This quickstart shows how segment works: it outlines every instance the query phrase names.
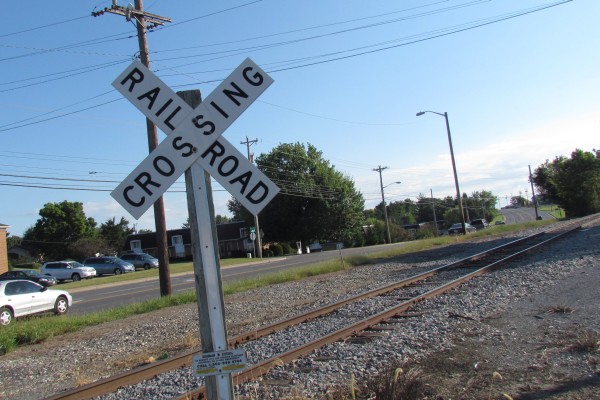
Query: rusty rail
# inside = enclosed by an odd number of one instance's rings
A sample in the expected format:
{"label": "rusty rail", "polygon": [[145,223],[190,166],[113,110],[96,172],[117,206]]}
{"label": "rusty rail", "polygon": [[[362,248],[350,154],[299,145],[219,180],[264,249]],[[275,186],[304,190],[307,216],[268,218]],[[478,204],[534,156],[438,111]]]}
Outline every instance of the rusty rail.
{"label": "rusty rail", "polygon": [[[495,261],[464,276],[434,289],[357,323],[334,332],[324,337],[257,364],[235,375],[233,380],[237,384],[250,381],[266,373],[274,363],[287,362],[308,354],[318,348],[355,335],[362,331],[407,311],[416,303],[439,295],[510,260],[573,231],[579,229],[582,225],[577,225],[530,247]],[[443,271],[461,267],[507,249],[522,245],[549,233],[543,232],[522,238],[488,250],[424,272],[402,280],[317,309],[258,329],[233,336],[229,340],[229,346],[233,348],[243,343],[258,339],[289,327],[318,318],[355,301],[378,296],[429,278]],[[195,349],[181,355],[118,374],[47,398],[46,400],[77,400],[88,399],[110,393],[120,387],[132,385],[169,371],[191,366],[193,356],[200,351]],[[202,398],[205,388],[199,388],[176,399]]]}

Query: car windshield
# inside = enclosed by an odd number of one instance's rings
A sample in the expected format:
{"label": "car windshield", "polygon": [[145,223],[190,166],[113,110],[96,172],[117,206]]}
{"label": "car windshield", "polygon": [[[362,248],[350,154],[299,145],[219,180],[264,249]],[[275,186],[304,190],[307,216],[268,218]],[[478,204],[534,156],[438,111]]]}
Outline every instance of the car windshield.
{"label": "car windshield", "polygon": [[41,274],[36,271],[32,270],[23,270],[25,271],[21,271],[26,275],[32,277],[37,277],[41,275]]}
{"label": "car windshield", "polygon": [[460,223],[455,223],[457,224],[453,224],[451,228],[457,228],[462,227],[462,224]]}
{"label": "car windshield", "polygon": [[85,266],[79,263],[80,262],[73,261],[69,263],[71,264],[70,265],[74,268],[82,268]]}

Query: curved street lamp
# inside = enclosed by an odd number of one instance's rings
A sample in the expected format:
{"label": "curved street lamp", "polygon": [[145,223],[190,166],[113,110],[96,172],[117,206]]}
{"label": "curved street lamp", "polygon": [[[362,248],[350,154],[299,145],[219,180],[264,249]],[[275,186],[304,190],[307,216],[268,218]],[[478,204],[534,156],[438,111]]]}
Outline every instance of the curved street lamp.
{"label": "curved street lamp", "polygon": [[433,113],[444,117],[446,122],[448,140],[449,144],[451,158],[454,176],[456,191],[461,219],[463,231],[466,235],[466,224],[462,202],[462,199],[459,187],[454,155],[449,123],[448,116],[447,112],[441,113],[433,111],[421,111],[416,114],[416,116],[420,116],[426,113]]}

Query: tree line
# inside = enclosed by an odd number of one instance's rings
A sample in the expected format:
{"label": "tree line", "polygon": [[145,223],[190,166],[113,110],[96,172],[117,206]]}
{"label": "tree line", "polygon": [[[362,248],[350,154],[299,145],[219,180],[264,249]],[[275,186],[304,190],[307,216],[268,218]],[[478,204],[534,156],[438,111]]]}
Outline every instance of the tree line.
{"label": "tree line", "polygon": [[[305,245],[314,242],[342,242],[347,247],[385,243],[386,234],[384,206],[381,201],[374,209],[365,209],[363,195],[356,188],[352,179],[339,171],[312,144],[281,144],[268,153],[260,155],[255,161],[258,168],[281,188],[281,192],[260,214],[260,226],[264,234],[263,243],[285,243],[294,245],[298,240]],[[81,259],[97,253],[114,254],[124,249],[127,236],[136,232],[135,226],[131,227],[127,219],[122,218],[118,221],[114,217],[98,225],[94,219],[86,217],[82,203],[64,201],[60,203],[47,203],[39,212],[40,218],[25,233],[23,237],[8,237],[8,245],[21,244],[35,251],[45,259],[59,259],[66,258]],[[532,178],[538,192],[537,201],[557,203],[570,218],[600,212],[600,160],[598,151],[588,152],[577,150],[571,154],[571,158],[557,157],[551,162],[547,161],[536,169]],[[409,234],[411,225],[421,224],[416,237],[432,236],[461,219],[457,199],[453,197],[437,198],[420,194],[417,198],[390,202],[385,204],[392,243],[415,238]],[[469,195],[461,194],[466,221],[482,218],[491,221],[497,214],[498,199],[490,190],[480,190]],[[216,216],[217,223],[243,220],[250,226],[254,225],[254,218],[233,197],[228,203],[228,208],[234,217]],[[524,205],[529,200],[515,195],[510,203]],[[187,222],[182,227],[190,227]]]}

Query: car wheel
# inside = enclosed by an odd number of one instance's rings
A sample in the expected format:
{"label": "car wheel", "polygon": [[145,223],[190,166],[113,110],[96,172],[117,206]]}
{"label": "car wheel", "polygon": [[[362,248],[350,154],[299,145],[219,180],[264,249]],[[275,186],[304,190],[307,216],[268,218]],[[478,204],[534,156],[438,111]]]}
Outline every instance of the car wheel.
{"label": "car wheel", "polygon": [[116,275],[120,275],[122,273],[121,269],[117,268],[114,270],[114,274]]}
{"label": "car wheel", "polygon": [[72,281],[76,282],[81,280],[81,278],[79,274],[73,274],[71,278],[72,278]]}
{"label": "car wheel", "polygon": [[152,267],[148,264],[144,264],[144,267],[142,267],[146,270],[150,269]]}
{"label": "car wheel", "polygon": [[54,305],[54,313],[57,315],[65,314],[67,311],[69,307],[67,299],[63,296],[60,296],[56,301]]}
{"label": "car wheel", "polygon": [[8,326],[11,322],[13,318],[13,316],[12,312],[9,308],[5,307],[1,307],[0,310],[0,325],[4,326]]}

